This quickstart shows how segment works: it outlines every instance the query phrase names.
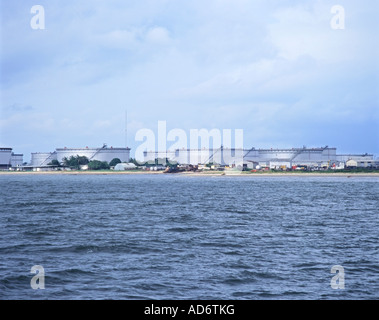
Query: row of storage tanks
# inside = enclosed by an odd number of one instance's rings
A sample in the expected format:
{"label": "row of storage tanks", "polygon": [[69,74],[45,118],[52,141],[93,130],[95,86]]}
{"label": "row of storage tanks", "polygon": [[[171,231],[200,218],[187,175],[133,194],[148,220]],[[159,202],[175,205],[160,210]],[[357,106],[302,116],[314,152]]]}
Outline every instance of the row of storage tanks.
{"label": "row of storage tanks", "polygon": [[302,165],[318,167],[329,166],[333,164],[340,164],[352,159],[356,161],[363,161],[368,165],[372,165],[374,161],[373,155],[366,154],[364,155],[355,155],[351,154],[345,155],[339,155],[336,148],[326,146],[319,148],[304,148],[281,149],[235,149],[231,148],[205,149],[180,149],[163,152],[145,151],[143,155],[143,162],[152,161],[157,158],[160,159],[167,159],[173,163],[177,162],[181,164],[189,164],[196,165],[201,164],[216,163],[222,165],[238,165],[242,163],[252,168],[259,166],[264,167],[268,166],[273,168],[283,166],[290,168],[293,166]]}
{"label": "row of storage tanks", "polygon": [[[247,165],[274,166],[284,165],[290,167],[293,165],[306,165],[319,166],[328,165],[334,163],[344,163],[349,160],[364,161],[374,161],[373,155],[338,155],[335,148],[326,147],[320,148],[304,148],[282,149],[233,149],[221,147],[217,149],[178,149],[170,151],[159,152],[153,151],[144,151],[141,162],[153,161],[156,159],[167,159],[174,163],[198,165],[199,164],[216,163],[224,165],[238,164],[242,162]],[[57,148],[54,152],[32,153],[30,165],[35,167],[46,166],[54,160],[56,160],[62,163],[64,158],[69,158],[72,156],[84,156],[91,160],[96,160],[109,162],[116,158],[120,159],[124,163],[130,162],[130,148],[109,148],[104,145],[102,148]]]}
{"label": "row of storage tanks", "polygon": [[337,161],[336,148],[327,147],[323,148],[305,148],[283,149],[244,149],[224,148],[222,147],[217,149],[180,149],[163,152],[144,152],[144,161],[151,161],[157,158],[165,159],[166,158],[173,162],[178,162],[182,164],[190,164],[195,165],[199,164],[216,163],[223,165],[238,164],[239,162],[250,163],[256,163],[262,165],[270,164],[268,162],[275,162],[289,166],[299,163],[319,165],[328,163],[328,161]]}
{"label": "row of storage tanks", "polygon": [[105,161],[109,163],[111,161],[115,158],[121,159],[121,162],[129,162],[130,158],[130,148],[112,148],[103,147],[101,148],[58,148],[53,152],[39,152],[31,154],[31,160],[30,165],[38,167],[41,166],[46,166],[54,160],[56,160],[61,163],[64,161],[64,158],[69,158],[72,156],[84,156],[91,160]]}
{"label": "row of storage tanks", "polygon": [[[186,149],[161,152],[144,152],[143,158],[142,162],[153,161],[158,158],[165,159],[167,158],[173,162],[196,165],[210,163],[217,163],[225,165],[236,164],[240,162],[249,162],[264,165],[269,161],[275,161],[282,164],[284,163],[289,166],[293,163],[324,164],[336,160],[336,148],[291,149],[281,149],[277,150],[267,149],[236,149],[220,148],[218,149],[202,149],[192,150]],[[64,158],[69,158],[77,155],[86,157],[90,160],[108,161],[108,163],[115,158],[119,159],[123,162],[129,162],[130,158],[130,148],[58,148],[55,152],[39,153],[32,153],[30,166],[46,166],[54,160],[58,160],[61,164]]]}

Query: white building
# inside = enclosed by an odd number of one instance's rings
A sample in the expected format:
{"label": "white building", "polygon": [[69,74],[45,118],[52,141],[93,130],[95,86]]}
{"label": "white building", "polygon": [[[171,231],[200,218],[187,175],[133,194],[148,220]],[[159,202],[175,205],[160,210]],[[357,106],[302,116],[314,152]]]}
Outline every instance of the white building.
{"label": "white building", "polygon": [[4,169],[13,168],[20,166],[22,166],[23,162],[23,154],[16,154],[12,152],[12,148],[0,148],[0,169]]}
{"label": "white building", "polygon": [[16,154],[12,152],[11,159],[11,165],[13,168],[22,166],[23,164],[23,154]]}
{"label": "white building", "polygon": [[277,168],[283,166],[290,168],[294,166],[303,166],[322,167],[331,165],[337,162],[336,155],[336,148],[330,148],[327,146],[322,148],[310,148],[302,147],[304,148],[281,149],[257,149],[253,148],[245,153],[244,160],[246,162],[255,163],[262,167]]}
{"label": "white building", "polygon": [[346,167],[351,168],[379,168],[379,161],[377,160],[360,160],[348,159],[350,160],[346,161]]}
{"label": "white building", "polygon": [[57,154],[56,152],[50,153],[52,152],[40,152],[36,153],[32,153],[31,156],[31,160],[30,165],[36,167],[41,167],[46,166],[54,160],[57,160]]}
{"label": "white building", "polygon": [[62,164],[64,158],[69,158],[72,156],[83,156],[87,157],[90,161],[92,160],[105,161],[109,163],[113,159],[117,158],[121,160],[121,162],[129,162],[130,158],[130,148],[118,148],[108,147],[105,145],[100,148],[56,148],[56,159]]}
{"label": "white building", "polygon": [[347,162],[348,160],[363,161],[374,160],[374,155],[365,153],[367,154],[345,154],[337,155],[337,161],[343,162]]}
{"label": "white building", "polygon": [[337,161],[345,163],[346,167],[355,168],[378,168],[379,166],[379,161],[374,159],[374,155],[365,153],[367,154],[347,154],[337,155]]}
{"label": "white building", "polygon": [[337,162],[336,153],[336,148],[322,147],[324,148],[308,148],[276,149],[243,149],[225,148],[221,147],[217,149],[179,149],[172,151],[159,152],[147,151],[144,152],[144,158],[141,162],[153,161],[156,159],[167,159],[171,162],[177,162],[181,164],[194,165],[213,163],[225,166],[229,166],[238,165],[242,163],[251,167],[257,166],[274,168],[281,166],[291,167],[294,166],[313,166],[317,167],[328,166]]}
{"label": "white building", "polygon": [[130,170],[134,170],[138,167],[133,163],[120,163],[116,165],[114,169],[116,171],[123,171]]}
{"label": "white building", "polygon": [[145,151],[143,160],[137,159],[142,163],[149,162],[154,162],[155,158],[161,160],[158,164],[166,164],[166,158],[169,163],[176,164],[176,163],[188,165],[195,165],[213,163],[221,165],[228,165],[238,163],[242,163],[244,155],[244,149],[234,149],[226,148],[220,147],[222,148],[212,149],[207,148],[199,149],[180,149],[164,151],[163,152],[159,151],[155,152],[151,151]]}
{"label": "white building", "polygon": [[130,158],[130,148],[115,148],[111,147],[109,148],[105,145],[100,148],[58,148],[53,152],[36,152],[31,154],[31,161],[29,166],[34,167],[44,167],[49,165],[53,160],[57,160],[59,163],[63,163],[65,157],[68,159],[72,156],[83,156],[88,157],[89,161],[94,160],[110,162],[115,158],[121,159],[121,162],[129,162]]}
{"label": "white building", "polygon": [[7,168],[11,167],[11,162],[12,148],[0,148],[0,168],[5,169],[9,169]]}

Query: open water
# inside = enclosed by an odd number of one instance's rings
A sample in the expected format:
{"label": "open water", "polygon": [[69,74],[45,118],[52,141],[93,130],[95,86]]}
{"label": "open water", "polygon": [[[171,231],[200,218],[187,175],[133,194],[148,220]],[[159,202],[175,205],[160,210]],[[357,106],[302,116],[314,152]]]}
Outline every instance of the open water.
{"label": "open water", "polygon": [[[18,175],[0,175],[0,299],[197,299],[201,300],[218,299],[246,300],[265,299],[379,299],[379,178],[315,177],[185,177],[177,175]],[[35,275],[30,269],[36,265],[42,266],[45,273],[44,290],[33,290],[30,283]],[[336,273],[331,273],[332,266],[342,266]],[[334,289],[333,284],[343,288]]]}

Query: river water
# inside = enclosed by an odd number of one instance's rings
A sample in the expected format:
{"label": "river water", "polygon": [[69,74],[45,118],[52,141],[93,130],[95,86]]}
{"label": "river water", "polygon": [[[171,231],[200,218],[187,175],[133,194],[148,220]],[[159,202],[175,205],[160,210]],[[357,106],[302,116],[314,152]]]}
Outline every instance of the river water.
{"label": "river water", "polygon": [[[22,175],[0,175],[0,299],[169,299],[230,300],[291,299],[379,299],[379,179],[354,177],[185,177],[178,175]],[[34,282],[44,286],[44,290],[33,290],[31,283],[38,275],[31,273],[32,266],[41,266],[45,274]]]}

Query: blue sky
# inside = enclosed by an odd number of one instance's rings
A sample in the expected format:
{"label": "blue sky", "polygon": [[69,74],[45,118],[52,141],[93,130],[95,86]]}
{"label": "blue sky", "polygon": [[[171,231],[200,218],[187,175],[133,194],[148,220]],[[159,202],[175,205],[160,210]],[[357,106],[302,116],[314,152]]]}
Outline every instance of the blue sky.
{"label": "blue sky", "polygon": [[[29,161],[31,152],[53,151],[57,147],[96,147],[105,142],[110,146],[125,146],[125,109],[128,113],[128,144],[134,151],[140,142],[133,141],[137,130],[147,128],[156,131],[158,120],[167,121],[167,129],[181,128],[189,133],[189,129],[244,129],[244,147],[270,148],[335,146],[340,153],[379,153],[379,46],[377,37],[379,6],[376,1],[330,0],[291,1],[267,0],[192,0],[86,1],[71,0],[11,1],[1,0],[1,82],[0,145],[11,147]],[[31,29],[31,7],[37,4],[45,8],[45,30]],[[334,30],[330,23],[334,15],[331,11],[332,5],[341,5],[345,10],[345,30]]]}

